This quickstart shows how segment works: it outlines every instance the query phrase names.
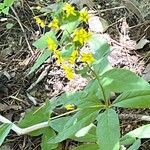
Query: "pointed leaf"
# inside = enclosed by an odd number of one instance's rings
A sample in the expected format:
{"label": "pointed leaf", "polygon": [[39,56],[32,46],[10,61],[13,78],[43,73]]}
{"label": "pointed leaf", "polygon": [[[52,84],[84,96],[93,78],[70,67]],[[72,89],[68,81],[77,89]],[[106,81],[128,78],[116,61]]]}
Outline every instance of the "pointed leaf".
{"label": "pointed leaf", "polygon": [[131,131],[122,137],[121,139],[123,142],[123,140],[128,138],[129,137],[133,138],[131,137],[135,138],[133,137],[141,139],[144,138],[150,138],[150,124],[147,125],[144,125],[132,131]]}
{"label": "pointed leaf", "polygon": [[54,31],[50,31],[50,32],[45,33],[45,35],[42,35],[41,38],[40,38],[36,41],[33,43],[33,47],[34,46],[38,49],[46,49],[47,47],[47,40],[50,36],[54,41],[56,41],[57,44],[57,41]]}
{"label": "pointed leaf", "polygon": [[99,111],[99,109],[97,108],[89,108],[85,110],[82,110],[76,113],[64,126],[64,127],[61,132],[59,132],[57,136],[53,138],[51,138],[49,142],[52,143],[58,143],[66,139],[71,137],[72,136],[78,131],[82,128],[88,125],[94,121]]}
{"label": "pointed leaf", "polygon": [[89,42],[90,46],[90,47],[93,53],[95,58],[98,60],[102,59],[104,56],[108,55],[109,51],[110,51],[110,47],[107,41],[108,40],[104,40],[106,39],[100,37],[96,35],[95,34]]}
{"label": "pointed leaf", "polygon": [[[40,107],[35,107],[30,110],[26,110],[28,111],[26,112],[24,118],[21,119],[18,124],[20,128],[21,127],[24,128],[40,123],[46,121],[48,121],[50,116],[51,111],[49,109],[49,111],[47,110],[49,106],[49,103],[46,103],[46,104]],[[42,134],[44,132],[42,131],[46,129],[43,128],[38,130],[37,130],[30,133],[27,133],[32,136],[37,136]]]}
{"label": "pointed leaf", "polygon": [[98,116],[97,121],[98,121],[97,128],[96,132],[98,141],[97,142],[99,145],[101,150],[119,150],[119,144],[120,132],[119,121],[117,113],[112,109],[109,109],[107,110],[103,113]]}
{"label": "pointed leaf", "polygon": [[93,65],[92,65],[96,74],[98,75],[102,75],[103,74],[107,71],[111,69],[112,69],[112,68],[107,58],[108,57],[103,57],[103,58],[93,63]]}
{"label": "pointed leaf", "polygon": [[126,150],[139,150],[139,148],[141,144],[141,140],[139,139],[135,141],[132,146],[131,146]]}
{"label": "pointed leaf", "polygon": [[4,0],[4,2],[5,6],[6,6],[10,7],[14,2],[14,0]]}
{"label": "pointed leaf", "polygon": [[43,52],[38,58],[35,63],[32,67],[29,73],[27,74],[29,75],[34,72],[47,60],[51,55],[51,51],[49,50],[44,50]]}
{"label": "pointed leaf", "polygon": [[4,141],[6,136],[7,136],[11,129],[12,125],[13,124],[3,124],[1,125],[0,126],[0,147],[2,145],[3,141]]}
{"label": "pointed leaf", "polygon": [[48,143],[49,139],[54,136],[55,136],[55,134],[54,130],[53,130],[50,128],[46,128],[43,133],[42,138],[41,149],[44,150],[49,150],[57,148],[58,144],[52,144]]}
{"label": "pointed leaf", "polygon": [[150,89],[150,87],[149,83],[148,83],[143,79],[138,76],[134,73],[128,70],[122,69],[114,69],[110,70],[104,73],[100,78],[100,79],[102,83],[105,88],[106,89],[110,91],[117,92],[124,92],[134,90],[139,90]]}
{"label": "pointed leaf", "polygon": [[112,106],[127,108],[150,108],[150,90],[136,90],[138,91],[125,92],[116,98],[116,100],[114,101]]}

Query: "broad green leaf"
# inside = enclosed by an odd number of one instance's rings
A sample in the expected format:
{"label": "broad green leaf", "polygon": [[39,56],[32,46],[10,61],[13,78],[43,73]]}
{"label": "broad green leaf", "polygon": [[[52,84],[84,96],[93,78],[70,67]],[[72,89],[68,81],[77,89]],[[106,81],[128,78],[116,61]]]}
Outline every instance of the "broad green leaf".
{"label": "broad green leaf", "polygon": [[9,7],[4,7],[6,8],[2,9],[2,12],[7,15],[9,14]]}
{"label": "broad green leaf", "polygon": [[32,67],[29,73],[28,74],[28,75],[34,72],[47,60],[51,55],[51,51],[49,50],[44,50],[43,52],[38,58],[35,63]]}
{"label": "broad green leaf", "polygon": [[99,115],[97,119],[98,122],[96,131],[97,137],[97,141],[98,139],[97,143],[98,143],[101,150],[119,150],[119,144],[120,132],[119,121],[117,113],[112,109],[109,109],[104,112],[105,113],[99,114]]}
{"label": "broad green leaf", "polygon": [[4,3],[0,3],[0,11],[1,13],[1,9],[2,11],[5,7]]}
{"label": "broad green leaf", "polygon": [[[71,136],[70,138],[76,141],[83,142],[96,142],[96,128],[94,125],[85,136],[81,137]],[[70,120],[71,116],[66,116],[68,117],[62,117],[51,121],[50,124],[50,125],[55,131],[60,132],[61,132],[63,128],[67,122],[68,121]]]}
{"label": "broad green leaf", "polygon": [[139,148],[141,144],[141,140],[139,139],[135,141],[132,146],[131,146],[126,150],[139,150]]}
{"label": "broad green leaf", "polygon": [[117,92],[124,92],[134,90],[139,90],[150,89],[150,87],[149,83],[148,83],[143,79],[138,76],[134,73],[128,70],[122,69],[113,69],[111,70],[110,70],[106,72],[100,77],[101,83],[102,83],[104,88],[110,91]]}
{"label": "broad green leaf", "polygon": [[50,128],[46,128],[43,133],[42,138],[41,149],[44,150],[49,150],[57,148],[58,144],[52,144],[48,143],[49,139],[54,136],[56,135],[54,131]]}
{"label": "broad green leaf", "polygon": [[75,148],[72,149],[74,150],[99,150],[99,148],[97,144],[84,144]]}
{"label": "broad green leaf", "polygon": [[3,124],[1,125],[0,126],[0,147],[2,145],[3,141],[4,141],[6,136],[7,136],[10,131],[12,127],[12,124]]}
{"label": "broad green leaf", "polygon": [[67,122],[68,121],[70,120],[71,116],[65,116],[67,117],[63,117],[53,120],[50,121],[50,127],[52,127],[55,131],[60,132],[62,131],[62,129]]}
{"label": "broad green leaf", "polygon": [[118,107],[129,108],[150,108],[150,90],[135,90],[137,91],[125,92],[116,98],[117,99],[113,102],[112,106]]}
{"label": "broad green leaf", "polygon": [[96,126],[92,123],[87,126],[82,128],[78,131],[76,132],[75,137],[82,137],[86,135],[93,126]]}
{"label": "broad green leaf", "polygon": [[5,6],[6,6],[10,7],[14,2],[14,0],[4,0],[4,2]]}
{"label": "broad green leaf", "polygon": [[94,121],[99,111],[99,109],[97,108],[87,108],[89,109],[82,110],[76,113],[64,126],[64,127],[61,132],[59,132],[57,136],[53,138],[51,138],[49,142],[52,143],[58,143],[66,139],[71,137],[78,131],[82,128],[88,125]]}
{"label": "broad green leaf", "polygon": [[136,138],[135,137],[127,136],[125,137],[121,137],[120,141],[120,145],[129,145],[133,144],[136,140]]}
{"label": "broad green leaf", "polygon": [[[44,105],[40,107],[35,107],[30,110],[27,111],[23,119],[20,120],[18,124],[19,126],[20,127],[25,128],[36,124],[39,123],[46,121],[48,121],[50,116],[51,111],[49,111],[46,109],[50,106],[47,104]],[[28,133],[30,134],[28,135],[35,136],[42,134],[44,129],[39,129],[39,130],[31,132],[32,133]]]}
{"label": "broad green leaf", "polygon": [[83,142],[96,142],[97,138],[96,140],[96,127],[93,126],[86,135],[85,135],[81,137],[72,136],[71,139],[72,139],[76,141]]}
{"label": "broad green leaf", "polygon": [[72,43],[72,45],[66,46],[66,47],[62,49],[61,53],[63,58],[69,58],[73,51],[74,49],[75,51],[75,47]]}
{"label": "broad green leaf", "polygon": [[109,51],[110,51],[110,47],[106,39],[103,38],[96,35],[94,35],[90,41],[90,43],[89,41],[90,47],[93,53],[95,58],[98,60],[102,59],[104,56],[108,55]]}
{"label": "broad green leaf", "polygon": [[84,95],[86,96],[85,99],[89,98],[88,99],[90,98],[88,97],[95,97],[96,100],[96,98],[99,99],[103,99],[103,97],[101,89],[99,86],[98,81],[96,79],[92,79],[87,85],[83,91]]}
{"label": "broad green leaf", "polygon": [[51,32],[48,32],[44,35],[41,36],[41,38],[34,42],[33,45],[34,46],[38,49],[46,49],[47,47],[47,40],[50,36],[57,44],[57,38],[56,40],[55,32],[53,31],[49,31]]}
{"label": "broad green leaf", "polygon": [[67,19],[60,28],[61,29],[63,30],[63,34],[61,38],[60,43],[63,44],[68,37],[70,40],[71,36],[71,35],[75,29],[76,29],[80,22],[79,23],[78,16],[70,16],[72,17],[68,18]]}
{"label": "broad green leaf", "polygon": [[107,71],[113,68],[111,67],[108,60],[106,56],[102,58],[103,59],[97,60],[97,61],[92,64],[94,65],[92,65],[94,70],[97,75],[101,75],[105,73]]}
{"label": "broad green leaf", "polygon": [[140,138],[138,139],[146,138],[150,138],[150,124],[146,125],[144,125],[132,131],[131,131],[122,137],[121,140],[122,141],[125,139],[129,138],[127,137]]}

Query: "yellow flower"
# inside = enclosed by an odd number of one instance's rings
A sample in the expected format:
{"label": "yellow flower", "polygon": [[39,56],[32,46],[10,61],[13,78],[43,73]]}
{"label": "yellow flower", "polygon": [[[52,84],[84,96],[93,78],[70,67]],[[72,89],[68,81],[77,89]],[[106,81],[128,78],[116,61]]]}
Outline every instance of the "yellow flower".
{"label": "yellow flower", "polygon": [[91,38],[91,33],[86,31],[86,30],[82,28],[80,29],[76,29],[73,34],[73,40],[74,42],[78,42],[83,45],[85,43]]}
{"label": "yellow flower", "polygon": [[54,50],[54,57],[57,59],[56,62],[59,66],[64,60],[61,55],[61,52],[58,50]]}
{"label": "yellow flower", "polygon": [[73,7],[68,3],[66,3],[63,8],[64,12],[65,10],[66,12],[67,17],[71,15],[72,15],[76,16],[75,12],[74,7]]}
{"label": "yellow flower", "polygon": [[88,11],[86,10],[82,10],[78,13],[80,13],[80,15],[79,19],[82,21],[87,23],[87,22],[89,18]]}
{"label": "yellow flower", "polygon": [[64,70],[65,76],[69,79],[67,80],[71,80],[74,76],[74,72],[72,67],[67,65],[62,65],[62,69]]}
{"label": "yellow flower", "polygon": [[55,41],[51,38],[50,37],[47,39],[48,49],[53,51],[57,49],[57,45]]}
{"label": "yellow flower", "polygon": [[78,50],[74,50],[68,60],[69,63],[74,64],[74,63],[78,56]]}
{"label": "yellow flower", "polygon": [[71,104],[68,104],[63,107],[67,108],[65,109],[70,111],[72,110],[75,110],[75,105]]}
{"label": "yellow flower", "polygon": [[53,28],[57,30],[59,29],[59,20],[56,18],[55,18],[51,21],[53,22],[50,22],[48,26],[49,28]]}
{"label": "yellow flower", "polygon": [[45,21],[43,21],[37,16],[34,17],[34,18],[37,24],[41,26],[43,28],[46,26],[44,22]]}
{"label": "yellow flower", "polygon": [[95,61],[95,59],[92,54],[93,53],[82,53],[81,59],[79,59],[83,62],[90,64],[94,61]]}
{"label": "yellow flower", "polygon": [[42,21],[40,24],[41,27],[44,28],[46,26],[44,22]]}

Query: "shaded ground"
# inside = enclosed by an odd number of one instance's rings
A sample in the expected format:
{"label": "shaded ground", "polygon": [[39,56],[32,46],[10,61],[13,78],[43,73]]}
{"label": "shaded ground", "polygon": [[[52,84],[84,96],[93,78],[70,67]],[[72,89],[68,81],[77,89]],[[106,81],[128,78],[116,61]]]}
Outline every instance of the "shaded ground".
{"label": "shaded ground", "polygon": [[[49,60],[44,64],[41,67],[37,72],[29,77],[26,75],[29,69],[33,64],[39,54],[39,52],[31,45],[38,37],[40,33],[36,32],[40,29],[36,25],[33,19],[34,13],[38,15],[38,10],[33,10],[32,8],[37,6],[40,3],[38,2],[31,1],[25,1],[19,2],[14,6],[14,10],[11,10],[9,16],[0,15],[0,19],[1,18],[5,19],[0,21],[0,113],[5,116],[9,119],[13,121],[18,121],[22,114],[27,109],[34,105],[39,105],[44,102],[47,97],[51,98],[52,96],[60,94],[66,87],[68,91],[67,83],[68,83],[63,74],[58,67],[53,66],[51,61]],[[95,2],[96,5],[89,5],[83,2],[84,6],[85,4],[89,7],[96,10],[103,10],[99,15],[108,22],[109,26],[105,32],[109,34],[115,41],[110,41],[113,47],[113,51],[110,56],[110,61],[113,66],[124,68],[128,68],[140,75],[142,75],[145,68],[150,62],[149,58],[150,56],[149,50],[150,48],[150,44],[146,44],[140,49],[135,51],[132,42],[137,42],[145,35],[146,39],[150,39],[150,24],[148,19],[144,22],[141,21],[141,19],[134,11],[123,8],[113,9],[108,9],[111,8],[120,7],[120,1],[111,3],[110,1],[106,0],[99,2]],[[7,149],[16,150],[34,149],[36,150],[40,149],[40,138],[31,138],[27,136],[23,136],[19,137],[12,133],[11,133],[6,143],[9,143]],[[143,124],[146,124],[146,122],[142,122],[138,120],[132,120],[123,120],[121,125],[122,129],[122,133],[127,132]],[[34,81],[36,81],[39,76],[47,67],[47,75],[30,93],[34,100],[26,94],[27,90]],[[143,114],[150,115],[150,110],[118,110],[122,113]],[[142,150],[146,150],[150,149],[150,140],[144,140],[140,149]],[[62,149],[69,149],[73,145],[77,145],[73,142],[69,141],[62,143],[64,144]],[[123,20],[119,20],[126,16],[129,27],[127,27],[123,31]],[[13,27],[10,29],[6,29],[7,23],[13,23]],[[121,42],[124,38],[125,44],[129,44],[128,46],[124,47]],[[85,85],[86,81],[85,83],[78,88],[82,88]],[[126,40],[129,34],[130,39]],[[120,37],[125,33],[122,32],[126,32],[124,36]],[[77,87],[75,84],[72,88]],[[121,51],[114,51],[118,49]],[[70,82],[71,86],[74,84]],[[34,54],[31,54],[33,50]],[[21,26],[18,24],[21,23]]]}

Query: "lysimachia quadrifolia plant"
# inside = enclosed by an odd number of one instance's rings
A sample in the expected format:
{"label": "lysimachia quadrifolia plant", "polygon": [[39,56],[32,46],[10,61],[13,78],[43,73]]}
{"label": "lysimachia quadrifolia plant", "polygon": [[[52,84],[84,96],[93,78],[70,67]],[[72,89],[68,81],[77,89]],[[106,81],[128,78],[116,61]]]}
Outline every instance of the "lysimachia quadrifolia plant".
{"label": "lysimachia quadrifolia plant", "polygon": [[[68,139],[80,142],[79,143],[78,147],[73,148],[73,150],[119,150],[123,145],[129,149],[127,150],[134,150],[140,148],[140,142],[142,138],[150,138],[150,125],[144,125],[124,135],[120,135],[120,126],[118,114],[115,108],[150,108],[150,84],[129,70],[112,68],[109,64],[107,57],[109,53],[109,45],[106,40],[89,32],[87,26],[88,18],[89,18],[87,10],[85,8],[80,11],[76,10],[73,6],[67,3],[61,3],[61,5],[58,4],[58,10],[53,13],[51,22],[46,24],[44,20],[44,26],[48,26],[51,30],[43,35],[40,39],[35,42],[33,45],[39,49],[43,50],[42,54],[31,69],[29,74],[35,71],[41,64],[44,61],[49,57],[51,57],[56,60],[56,64],[60,66],[66,76],[69,80],[73,79],[76,73],[88,78],[89,82],[84,89],[76,92],[65,93],[59,96],[46,101],[42,106],[33,108],[25,114],[24,118],[20,120],[17,126],[10,122],[7,122],[8,124],[3,124],[0,129],[0,133],[5,133],[1,139],[6,137],[10,129],[14,130],[17,134],[28,134],[32,136],[42,136],[41,149],[46,150],[54,149],[57,150],[61,149],[61,142]],[[90,48],[88,51],[81,50],[86,43],[88,43]],[[35,21],[42,27],[41,20],[40,22],[36,16]],[[112,94],[117,93],[116,100],[112,99]],[[63,113],[59,114],[55,112],[62,109],[64,109]],[[6,123],[6,120],[0,115],[2,121]],[[82,69],[78,64],[82,64]]]}

